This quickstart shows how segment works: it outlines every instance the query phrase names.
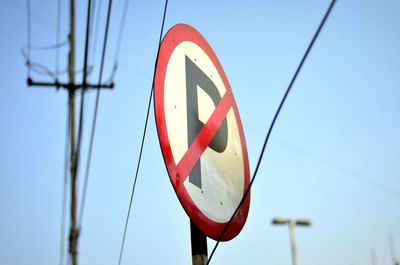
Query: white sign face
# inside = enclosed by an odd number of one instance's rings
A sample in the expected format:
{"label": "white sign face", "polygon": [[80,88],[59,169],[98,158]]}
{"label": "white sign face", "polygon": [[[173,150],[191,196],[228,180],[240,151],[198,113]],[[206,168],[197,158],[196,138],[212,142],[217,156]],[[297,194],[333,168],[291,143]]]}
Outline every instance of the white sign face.
{"label": "white sign face", "polygon": [[[193,119],[192,125],[196,126],[196,123],[206,124],[217,107],[208,93],[199,84],[192,87],[187,87],[186,77],[189,65],[193,64],[216,85],[212,89],[217,89],[212,93],[217,93],[220,99],[226,93],[226,89],[217,70],[205,52],[193,42],[181,42],[174,50],[169,61],[165,78],[164,94],[165,102],[165,114],[167,130],[172,148],[172,152],[175,163],[179,162],[187,151],[189,146],[188,139],[189,130],[188,115],[198,112],[198,116],[192,115],[189,119]],[[226,116],[227,130],[227,135],[223,135],[222,141],[226,141],[224,150],[218,152],[209,147],[206,148],[199,161],[200,174],[190,176],[184,181],[184,185],[190,197],[205,216],[216,222],[228,222],[243,196],[244,184],[242,151],[239,134],[236,118],[231,108]],[[197,104],[189,105],[187,101],[188,95],[197,98]]]}
{"label": "white sign face", "polygon": [[[239,204],[245,191],[249,184],[249,169],[247,153],[243,132],[238,111],[226,77],[214,53],[201,35],[190,26],[179,24],[170,30],[164,39],[160,50],[155,83],[155,109],[158,132],[161,146],[171,181],[184,208],[195,224],[207,235],[215,239],[218,238],[225,224],[229,221]],[[231,229],[228,229],[226,235],[222,240],[229,240],[238,234],[243,226],[247,217],[249,202],[248,198],[238,212]]]}

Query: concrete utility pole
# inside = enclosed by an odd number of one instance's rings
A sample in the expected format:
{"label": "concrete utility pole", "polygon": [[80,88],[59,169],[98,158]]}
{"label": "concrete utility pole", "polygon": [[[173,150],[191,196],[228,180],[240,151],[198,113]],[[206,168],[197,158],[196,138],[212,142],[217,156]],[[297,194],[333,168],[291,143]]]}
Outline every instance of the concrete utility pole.
{"label": "concrete utility pole", "polygon": [[295,230],[295,226],[304,226],[306,227],[311,225],[311,221],[310,220],[302,219],[297,220],[286,218],[275,218],[272,220],[272,224],[277,225],[283,225],[288,224],[289,226],[289,234],[290,238],[291,248],[292,259],[293,265],[298,265],[298,261],[296,245]]}
{"label": "concrete utility pole", "polygon": [[[85,90],[88,89],[113,88],[113,83],[109,84],[90,84],[86,83],[87,51],[85,52],[84,79],[81,84],[76,84],[75,79],[75,0],[70,0],[70,22],[69,45],[70,49],[68,59],[68,75],[69,79],[68,83],[61,83],[56,78],[55,82],[39,82],[33,81],[29,75],[27,81],[28,86],[40,86],[49,87],[64,88],[68,90],[69,106],[69,113],[68,117],[69,121],[70,149],[70,160],[71,194],[70,217],[69,249],[71,257],[72,265],[78,265],[78,249],[79,229],[77,219],[77,207],[78,203],[77,198],[78,197],[77,190],[78,154],[78,147],[76,143],[75,114],[75,94],[76,90],[81,89]],[[86,46],[87,48],[88,37],[86,35]],[[88,22],[89,20],[89,16],[90,10],[88,10]],[[89,9],[90,7],[90,0],[89,2]],[[84,126],[81,123],[80,126]],[[87,26],[89,29],[89,24]]]}
{"label": "concrete utility pole", "polygon": [[76,177],[77,169],[77,159],[76,155],[75,134],[75,63],[75,0],[70,0],[70,26],[69,43],[70,47],[69,60],[69,83],[71,87],[68,92],[69,100],[69,116],[70,138],[71,153],[70,156],[71,161],[70,165],[71,183],[71,194],[70,217],[69,251],[71,256],[72,262],[73,265],[78,265],[78,244],[79,230],[77,226],[77,216],[76,212],[77,206],[77,198],[76,185],[77,175]]}

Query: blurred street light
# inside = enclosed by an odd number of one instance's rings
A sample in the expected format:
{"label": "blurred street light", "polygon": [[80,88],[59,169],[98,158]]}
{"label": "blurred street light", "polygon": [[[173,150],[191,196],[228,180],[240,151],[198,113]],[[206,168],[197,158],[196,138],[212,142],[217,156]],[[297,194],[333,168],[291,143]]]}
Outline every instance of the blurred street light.
{"label": "blurred street light", "polygon": [[280,218],[273,218],[272,220],[272,224],[277,225],[284,225],[288,224],[289,226],[289,231],[291,246],[292,259],[293,265],[298,265],[298,261],[297,254],[296,245],[295,232],[294,230],[295,226],[301,226],[306,227],[311,226],[311,221],[307,219],[300,219]]}

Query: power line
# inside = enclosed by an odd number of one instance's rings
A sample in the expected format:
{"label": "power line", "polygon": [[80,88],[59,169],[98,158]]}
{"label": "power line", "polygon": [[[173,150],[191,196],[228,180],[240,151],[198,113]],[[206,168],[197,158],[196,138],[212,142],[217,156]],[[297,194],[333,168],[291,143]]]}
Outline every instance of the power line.
{"label": "power line", "polygon": [[55,78],[55,74],[47,67],[39,63],[33,62],[32,62],[30,58],[31,48],[30,50],[31,45],[29,43],[27,46],[27,51],[25,51],[23,47],[21,50],[22,55],[24,58],[28,73],[27,74],[29,79],[31,76],[32,71],[36,72],[36,73],[54,78]]}
{"label": "power line", "polygon": [[80,157],[80,152],[82,139],[83,127],[83,122],[84,104],[85,92],[87,85],[87,72],[88,60],[89,38],[90,27],[91,9],[91,0],[88,0],[87,15],[86,35],[85,44],[84,59],[83,68],[84,70],[83,75],[83,79],[82,84],[83,86],[81,90],[81,96],[80,107],[79,122],[78,133],[76,150],[75,157],[75,175],[78,170]]}
{"label": "power line", "polygon": [[43,65],[35,62],[31,62],[28,58],[26,61],[27,66],[29,70],[29,77],[31,74],[31,72],[34,72],[38,74],[50,77],[54,79],[55,79],[55,73],[53,73],[50,69]]}
{"label": "power line", "polygon": [[247,197],[253,184],[258,172],[268,141],[276,121],[281,110],[289,93],[290,92],[295,81],[305,61],[315,42],[327,19],[336,1],[337,0],[332,0],[321,22],[310,43],[299,64],[289,84],[277,110],[275,114],[264,141],[259,158],[257,162],[256,167],[249,185],[246,190],[240,202],[235,211],[228,222],[224,227],[212,251],[208,261],[207,265],[209,264],[216,250],[217,249],[222,238],[226,232],[234,217]]}
{"label": "power line", "polygon": [[120,27],[118,35],[117,44],[115,54],[115,63],[117,62],[119,55],[121,45],[122,41],[123,31],[124,33],[125,24],[127,13],[127,11],[129,7],[129,0],[125,0],[124,2],[123,11],[123,15],[122,15]]}
{"label": "power line", "polygon": [[[24,50],[22,50],[22,54],[23,56],[28,69],[38,74],[50,77],[56,81],[54,82],[57,82],[56,78],[57,76],[55,72],[51,70],[46,66],[42,64],[36,62],[32,62],[29,58],[27,54]],[[64,75],[68,73],[69,69],[65,69],[61,71],[59,71],[58,76]],[[88,75],[92,72],[93,68],[93,66],[88,66],[86,71]],[[82,73],[83,73],[83,69],[80,69],[73,71],[75,76],[76,75]]]}
{"label": "power line", "polygon": [[312,153],[289,142],[278,139],[277,142],[282,145],[291,150],[301,155],[309,158],[322,165],[324,165],[342,173],[344,177],[345,176],[350,177],[380,190],[391,194],[397,196],[397,198],[400,198],[400,192],[399,190],[383,184],[379,183],[379,182],[358,173],[350,169],[336,163],[325,158]]}
{"label": "power line", "polygon": [[[16,10],[24,14],[28,13],[27,12],[27,10],[26,6],[20,3],[17,2],[19,1],[7,0],[0,0],[0,2],[7,4],[10,7],[14,8],[14,10]],[[41,24],[53,29],[54,29],[54,23],[49,22],[49,21],[42,17],[37,15],[36,14],[32,12],[32,18],[41,23]]]}
{"label": "power line", "polygon": [[92,40],[92,46],[91,50],[92,50],[90,58],[91,57],[92,64],[94,64],[95,59],[94,58],[97,51],[97,46],[98,40],[97,42],[98,37],[99,27],[99,23],[101,15],[101,9],[103,1],[97,1],[97,9],[96,7],[94,8],[98,11],[94,12],[95,16],[94,21],[95,19],[94,32],[94,36]]}
{"label": "power line", "polygon": [[[339,173],[341,177],[348,177],[356,180],[387,193],[393,195],[400,199],[400,190],[396,189],[392,187],[381,183],[356,171],[352,169],[342,165],[336,161],[331,160],[318,154],[314,153],[309,150],[299,146],[285,139],[274,136],[274,142],[301,156],[305,157],[323,166],[333,169]],[[254,129],[260,132],[257,128],[253,127],[251,128]]]}
{"label": "power line", "polygon": [[30,0],[27,0],[27,9],[26,7],[27,15],[27,45],[28,55],[28,59],[26,62],[28,68],[27,71],[28,76],[32,75],[31,74],[31,69],[29,65],[30,64],[31,52],[31,9]]}
{"label": "power line", "polygon": [[[57,24],[56,43],[49,45],[32,45],[32,18],[31,5],[30,0],[27,0],[26,5],[27,27],[27,43],[26,47],[22,48],[22,52],[25,59],[26,65],[27,66],[28,76],[30,76],[32,71],[34,71],[37,73],[46,75],[51,77],[57,79],[59,72],[59,48],[65,46],[68,42],[66,41],[60,42],[60,29],[61,7],[61,0],[58,1],[57,14]],[[32,49],[39,50],[43,50],[43,51],[56,49],[55,64],[55,69],[54,74],[50,69],[43,65],[35,62],[35,63],[31,61],[32,55]]]}
{"label": "power line", "polygon": [[[61,0],[58,0],[57,5],[57,21],[56,40],[56,44],[60,43],[60,37],[61,19]],[[56,78],[58,78],[59,70],[59,47],[56,48],[55,63],[55,72]],[[67,42],[68,41],[65,41],[65,45]]]}
{"label": "power line", "polygon": [[[55,44],[45,45],[32,45],[32,19],[31,4],[30,0],[27,0],[26,3],[27,28],[27,45],[22,48],[22,54],[24,57],[27,68],[27,74],[29,78],[33,72],[43,75],[49,76],[57,81],[60,74],[59,67],[59,49],[64,46],[69,42],[67,41],[60,42],[61,6],[61,0],[58,0],[57,9],[57,15],[56,40]],[[44,65],[36,62],[32,62],[32,50],[40,50],[45,51],[52,50],[56,50],[55,61],[55,68],[54,72]],[[13,6],[19,9],[21,7],[18,5],[11,5]],[[8,1],[4,3],[9,3]]]}
{"label": "power line", "polygon": [[[44,45],[37,45],[31,44],[30,46],[31,50],[40,50],[44,51],[57,49],[67,45],[68,43],[68,41],[66,40],[61,42],[59,41],[54,44]],[[24,50],[28,48],[26,47],[28,46],[24,47]]]}
{"label": "power line", "polygon": [[[90,19],[89,36],[89,45],[91,48],[93,41],[94,43],[93,36],[93,30],[95,17],[96,11],[96,0],[93,0],[93,1],[91,5],[91,12],[90,16],[91,20]],[[88,65],[91,60],[91,59],[92,51],[91,53],[89,48],[88,57]],[[87,72],[87,79],[90,75],[91,73]]]}
{"label": "power line", "polygon": [[[52,78],[57,79],[59,72],[59,48],[67,44],[68,41],[60,42],[60,28],[61,6],[61,0],[58,1],[57,14],[57,24],[56,43],[52,45],[32,45],[32,22],[31,5],[30,0],[27,0],[26,5],[27,27],[27,43],[26,48],[22,48],[22,53],[24,57],[27,68],[27,74],[30,78],[32,71],[33,71],[39,74],[46,75]],[[47,67],[41,64],[31,61],[32,49],[41,50],[49,50],[56,49],[55,68],[55,74]]]}
{"label": "power line", "polygon": [[[91,0],[88,0],[87,14],[86,29],[85,49],[84,54],[84,59],[83,70],[84,68],[83,77],[81,95],[80,110],[79,121],[78,136],[76,152],[75,161],[76,159],[75,166],[76,164],[75,171],[77,171],[80,153],[81,143],[82,139],[83,123],[84,101],[84,97],[87,84],[87,69],[88,61],[89,43],[89,39],[91,15],[91,4],[92,4]],[[82,223],[78,222],[78,227],[80,227]]]}
{"label": "power line", "polygon": [[143,132],[140,150],[136,168],[135,176],[132,188],[128,211],[125,223],[124,231],[121,245],[119,258],[118,265],[122,264],[121,263],[124,246],[129,219],[135,190],[142,155],[146,135],[149,116],[151,105],[154,88],[154,83],[156,71],[157,62],[158,60],[160,47],[162,39],[164,28],[165,20],[168,4],[168,0],[166,0],[165,3],[163,16],[160,33],[158,45],[157,50],[157,55],[155,59],[154,66],[152,86],[150,92],[148,103],[146,117]]}
{"label": "power line", "polygon": [[110,78],[110,83],[114,78],[114,76],[117,70],[118,66],[118,60],[121,46],[123,33],[124,32],[125,24],[127,13],[127,11],[129,7],[129,0],[125,0],[124,3],[123,10],[123,14],[122,14],[120,26],[118,35],[117,42],[114,59],[114,64],[112,72]]}
{"label": "power line", "polygon": [[[92,153],[93,146],[94,142],[95,130],[96,126],[100,95],[100,89],[98,89],[96,94],[96,98],[95,107],[92,125],[88,156],[87,160],[83,190],[82,197],[82,201],[80,210],[79,215],[79,225],[82,225],[83,216],[85,205],[87,189],[89,177],[90,168]],[[98,84],[101,84],[102,80],[103,71],[106,51],[108,36],[110,20],[111,16],[112,4],[112,0],[109,0],[107,16],[105,32],[103,44],[103,48],[102,53],[100,69]]]}
{"label": "power line", "polygon": [[90,45],[92,41],[93,43],[93,24],[95,16],[96,10],[96,2],[97,4],[96,0],[93,0],[93,5],[92,3],[90,18],[91,18],[89,31],[90,35],[90,39],[89,37]]}
{"label": "power line", "polygon": [[[28,69],[38,74],[50,77],[56,81],[54,82],[57,82],[56,78],[57,76],[55,72],[51,70],[46,66],[42,64],[36,62],[32,62],[24,48],[20,49],[25,61],[25,63]],[[68,73],[69,69],[67,67],[65,70],[59,71],[58,76],[64,75]],[[93,71],[93,66],[90,64],[87,68],[86,73],[87,71],[88,75]],[[78,69],[73,71],[75,76],[76,75],[84,72],[83,69]],[[44,49],[52,47],[50,46],[40,46]],[[34,47],[33,45],[30,47]],[[51,46],[54,47],[56,46]]]}
{"label": "power line", "polygon": [[[82,221],[83,215],[84,205],[85,203],[87,190],[88,180],[90,169],[93,145],[97,116],[99,97],[99,90],[96,96],[96,102],[94,115],[91,135],[90,142],[88,157],[83,192],[82,196],[81,219]],[[127,13],[128,5],[129,1],[125,0],[124,5],[123,13],[122,17],[117,44],[117,48],[115,60],[117,60],[117,58],[122,39],[123,30]],[[96,19],[95,35],[93,45],[93,57],[96,49],[96,43],[98,28],[99,19],[100,15],[101,1],[99,1],[98,11]],[[103,48],[102,64],[100,72],[99,83],[101,82],[102,77],[104,60],[105,56],[105,51]],[[111,12],[111,0],[109,4],[106,32],[108,32],[109,23],[109,19]]]}

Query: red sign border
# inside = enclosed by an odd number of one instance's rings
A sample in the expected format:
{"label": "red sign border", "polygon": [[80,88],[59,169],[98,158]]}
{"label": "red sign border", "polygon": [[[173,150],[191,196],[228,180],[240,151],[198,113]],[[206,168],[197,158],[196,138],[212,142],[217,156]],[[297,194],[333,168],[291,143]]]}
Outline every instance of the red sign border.
{"label": "red sign border", "polygon": [[[187,214],[203,233],[216,241],[227,223],[219,223],[211,220],[203,214],[190,197],[183,184],[182,178],[186,178],[188,176],[180,176],[176,169],[177,165],[174,160],[166,126],[164,106],[164,84],[166,71],[170,57],[175,48],[183,41],[189,41],[194,43],[200,47],[209,57],[216,68],[227,90],[226,93],[230,95],[231,106],[234,112],[235,118],[237,122],[242,148],[244,164],[244,186],[243,195],[250,182],[250,174],[248,156],[244,133],[238,110],[229,83],[221,65],[214,52],[202,35],[195,29],[189,25],[185,24],[177,24],[168,31],[164,38],[160,47],[156,71],[154,87],[154,106],[157,131],[164,160],[169,176],[170,180],[179,200]],[[221,241],[226,241],[230,240],[240,233],[246,221],[249,209],[250,201],[250,192],[247,197],[236,214]]]}

